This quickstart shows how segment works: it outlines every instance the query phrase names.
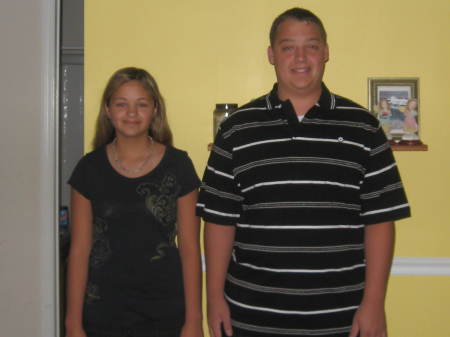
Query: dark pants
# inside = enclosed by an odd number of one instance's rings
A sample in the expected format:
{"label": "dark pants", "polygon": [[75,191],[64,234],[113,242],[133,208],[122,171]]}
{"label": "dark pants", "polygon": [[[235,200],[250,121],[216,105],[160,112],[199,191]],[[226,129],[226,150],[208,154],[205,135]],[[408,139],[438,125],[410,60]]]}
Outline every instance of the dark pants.
{"label": "dark pants", "polygon": [[85,329],[87,337],[179,337],[181,332],[181,323],[174,321],[173,325],[169,326],[165,325],[163,326],[155,324],[154,326],[143,329],[141,328],[133,328],[135,327],[124,328],[117,331],[100,331],[88,328],[87,326]]}

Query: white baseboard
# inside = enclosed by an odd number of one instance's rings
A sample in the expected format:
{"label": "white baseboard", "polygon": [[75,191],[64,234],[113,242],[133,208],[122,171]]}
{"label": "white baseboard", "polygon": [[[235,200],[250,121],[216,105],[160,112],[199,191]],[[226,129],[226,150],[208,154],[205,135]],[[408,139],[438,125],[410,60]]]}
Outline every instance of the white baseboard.
{"label": "white baseboard", "polygon": [[426,258],[418,257],[420,258],[404,257],[395,257],[393,263],[391,271],[391,275],[450,275],[450,257],[438,257]]}

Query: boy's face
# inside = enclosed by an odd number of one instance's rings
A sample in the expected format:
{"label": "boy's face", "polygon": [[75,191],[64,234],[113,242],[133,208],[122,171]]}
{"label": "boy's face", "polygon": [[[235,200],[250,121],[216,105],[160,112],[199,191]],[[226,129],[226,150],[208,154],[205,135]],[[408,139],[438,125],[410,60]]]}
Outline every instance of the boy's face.
{"label": "boy's face", "polygon": [[286,99],[292,96],[301,95],[320,94],[325,65],[329,58],[328,46],[321,36],[320,31],[315,23],[300,21],[293,19],[289,19],[279,24],[273,45],[269,47],[268,52],[269,61],[275,68],[278,84],[278,93],[281,99]]}

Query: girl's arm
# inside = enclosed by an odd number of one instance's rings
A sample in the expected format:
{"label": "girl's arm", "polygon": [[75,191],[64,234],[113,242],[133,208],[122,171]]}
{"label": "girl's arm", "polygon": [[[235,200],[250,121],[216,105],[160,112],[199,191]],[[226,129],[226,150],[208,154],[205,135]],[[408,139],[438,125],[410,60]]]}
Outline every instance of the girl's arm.
{"label": "girl's arm", "polygon": [[86,287],[88,268],[88,263],[92,242],[92,213],[91,202],[74,189],[71,189],[71,240],[68,261],[67,284],[67,307],[65,324],[68,337],[82,337],[86,336],[83,329],[82,322],[82,311]]}
{"label": "girl's arm", "polygon": [[178,245],[181,258],[183,275],[185,299],[185,323],[182,330],[181,337],[203,337],[202,324],[202,301],[201,303],[202,280],[199,236],[200,238],[200,220],[195,214],[195,208],[198,192],[195,190],[178,199],[178,209],[177,213],[178,231]]}

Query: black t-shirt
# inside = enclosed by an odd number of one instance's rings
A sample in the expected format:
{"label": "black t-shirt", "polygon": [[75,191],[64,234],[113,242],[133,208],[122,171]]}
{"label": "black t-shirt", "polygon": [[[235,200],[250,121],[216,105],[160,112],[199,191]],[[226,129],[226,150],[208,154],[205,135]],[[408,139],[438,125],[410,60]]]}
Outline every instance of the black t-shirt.
{"label": "black t-shirt", "polygon": [[179,254],[175,241],[177,230],[177,199],[199,187],[199,180],[191,161],[186,152],[168,146],[159,164],[150,172],[142,177],[130,178],[121,175],[111,166],[106,153],[106,147],[102,147],[84,156],[77,165],[69,181],[72,187],[91,201],[93,213],[93,241],[89,264],[88,280],[86,290],[84,313],[85,324],[97,326],[121,326],[151,319],[164,319],[182,316],[184,312],[184,302],[181,266]]}

